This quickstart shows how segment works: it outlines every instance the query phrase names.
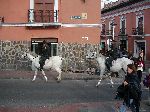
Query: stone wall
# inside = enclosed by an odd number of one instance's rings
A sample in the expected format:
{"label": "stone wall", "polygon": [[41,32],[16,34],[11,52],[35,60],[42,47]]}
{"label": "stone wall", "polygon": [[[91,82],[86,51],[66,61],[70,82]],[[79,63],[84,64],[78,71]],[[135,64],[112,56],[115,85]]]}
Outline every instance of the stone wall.
{"label": "stone wall", "polygon": [[63,65],[63,70],[68,71],[66,70],[73,71],[84,71],[88,69],[90,67],[95,67],[96,63],[95,65],[95,60],[92,60],[86,59],[86,55],[90,52],[94,52],[98,53],[99,51],[99,45],[86,44],[70,43],[59,43],[58,51],[58,55],[62,56],[64,58]]}
{"label": "stone wall", "polygon": [[[87,69],[91,64],[89,65],[89,61],[92,62],[89,60],[88,59],[87,61],[86,56],[88,52],[89,51],[93,52],[93,51],[98,53],[99,49],[99,45],[84,44],[72,43],[59,43],[58,46],[58,55],[63,57],[63,70],[67,71],[69,70],[73,71],[74,70],[83,70],[83,71]],[[31,62],[27,59],[25,59],[21,58],[21,56],[26,49],[30,49],[31,45],[31,42],[29,41],[0,41],[0,69],[3,70],[31,70]]]}
{"label": "stone wall", "polygon": [[29,45],[30,47],[30,42],[26,41],[0,41],[0,69],[3,70],[18,70],[22,69],[27,70],[31,67],[30,66],[29,60],[23,59],[21,58],[22,52],[23,50],[28,48]]}

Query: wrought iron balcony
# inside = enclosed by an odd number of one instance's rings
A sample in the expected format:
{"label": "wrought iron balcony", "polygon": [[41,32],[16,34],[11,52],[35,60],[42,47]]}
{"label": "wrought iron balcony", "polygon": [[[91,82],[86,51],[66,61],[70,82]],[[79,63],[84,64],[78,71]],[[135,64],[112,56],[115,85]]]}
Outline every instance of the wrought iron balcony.
{"label": "wrought iron balcony", "polygon": [[112,36],[113,32],[112,30],[106,30],[106,35],[108,35]]}
{"label": "wrought iron balcony", "polygon": [[105,29],[103,29],[102,28],[101,35],[105,35],[106,33]]}
{"label": "wrought iron balcony", "polygon": [[0,15],[0,23],[4,23],[4,17],[1,17]]}
{"label": "wrought iron balcony", "polygon": [[58,10],[53,11],[55,10],[37,10],[31,9],[29,10],[28,11],[28,16],[29,20],[28,21],[32,23],[32,22],[47,23],[54,23],[58,22]]}
{"label": "wrought iron balcony", "polygon": [[112,36],[112,30],[102,30],[101,33],[101,35]]}
{"label": "wrought iron balcony", "polygon": [[120,35],[126,35],[126,28],[121,28],[119,34]]}
{"label": "wrought iron balcony", "polygon": [[143,29],[143,27],[139,27],[135,28],[132,28],[132,34],[135,35],[143,35],[144,34]]}

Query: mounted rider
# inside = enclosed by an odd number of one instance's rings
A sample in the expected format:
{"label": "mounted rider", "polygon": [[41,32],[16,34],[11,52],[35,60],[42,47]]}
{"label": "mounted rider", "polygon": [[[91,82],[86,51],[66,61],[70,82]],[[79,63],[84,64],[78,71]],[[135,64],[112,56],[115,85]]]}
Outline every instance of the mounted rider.
{"label": "mounted rider", "polygon": [[115,60],[120,57],[119,54],[119,49],[113,45],[111,46],[111,50],[107,51],[106,55],[107,59],[106,57],[106,62],[105,63],[108,70],[109,72],[110,70],[111,65],[112,67],[112,61]]}
{"label": "mounted rider", "polygon": [[128,58],[128,50],[127,52],[126,48],[123,48],[122,52],[121,50],[121,57],[125,57]]}
{"label": "mounted rider", "polygon": [[39,62],[40,64],[40,70],[43,69],[44,63],[45,65],[45,60],[48,59],[49,59],[50,55],[50,47],[49,47],[47,42],[44,40],[42,44],[40,55],[41,57]]}

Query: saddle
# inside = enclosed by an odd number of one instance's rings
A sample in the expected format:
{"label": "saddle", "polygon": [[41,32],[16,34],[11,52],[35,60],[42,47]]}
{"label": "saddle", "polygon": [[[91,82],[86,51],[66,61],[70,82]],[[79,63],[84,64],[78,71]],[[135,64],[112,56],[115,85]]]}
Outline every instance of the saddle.
{"label": "saddle", "polygon": [[40,67],[40,69],[43,69],[43,67],[48,61],[49,60],[45,57],[41,56],[39,61]]}
{"label": "saddle", "polygon": [[106,57],[106,60],[105,64],[108,70],[110,71],[110,67],[112,66],[112,63],[114,59],[110,57],[108,57],[107,59]]}

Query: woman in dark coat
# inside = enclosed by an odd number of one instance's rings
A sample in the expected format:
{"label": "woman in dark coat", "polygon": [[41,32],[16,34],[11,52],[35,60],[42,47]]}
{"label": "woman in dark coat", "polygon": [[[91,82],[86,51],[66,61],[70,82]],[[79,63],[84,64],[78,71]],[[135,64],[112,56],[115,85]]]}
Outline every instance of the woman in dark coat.
{"label": "woman in dark coat", "polygon": [[141,87],[140,82],[136,73],[136,69],[134,65],[133,64],[129,64],[127,67],[127,74],[123,83],[125,92],[124,97],[124,104],[132,110],[132,112],[139,112],[140,103],[141,97]]}

